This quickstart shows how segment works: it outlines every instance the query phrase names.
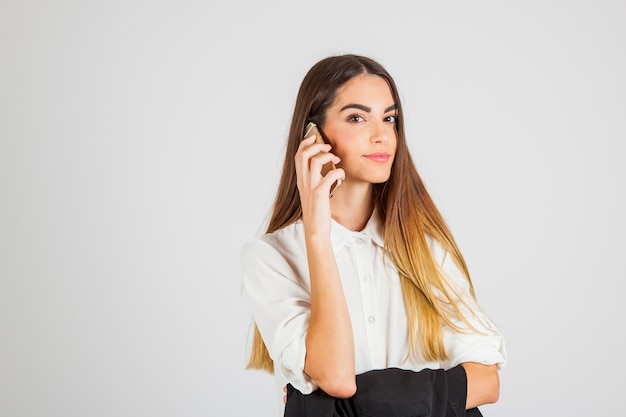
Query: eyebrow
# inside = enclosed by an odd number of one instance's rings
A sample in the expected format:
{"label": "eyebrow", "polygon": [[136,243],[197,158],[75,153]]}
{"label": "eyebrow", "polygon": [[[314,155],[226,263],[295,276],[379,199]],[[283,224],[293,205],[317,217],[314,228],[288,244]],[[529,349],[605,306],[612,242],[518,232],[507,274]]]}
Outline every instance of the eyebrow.
{"label": "eyebrow", "polygon": [[[350,108],[354,108],[359,109],[366,112],[371,112],[371,108],[367,106],[359,104],[353,103],[354,104],[349,104],[342,107],[340,111],[343,111]],[[386,113],[393,110],[395,110],[399,107],[395,104],[393,104],[385,109],[384,113]]]}

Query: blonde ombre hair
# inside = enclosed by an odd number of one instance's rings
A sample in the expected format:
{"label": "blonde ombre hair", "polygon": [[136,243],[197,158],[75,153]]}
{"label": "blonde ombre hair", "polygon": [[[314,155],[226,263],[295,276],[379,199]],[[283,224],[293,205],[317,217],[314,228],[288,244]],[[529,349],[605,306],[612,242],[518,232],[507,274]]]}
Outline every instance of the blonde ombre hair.
{"label": "blonde ombre hair", "polygon": [[[428,361],[436,361],[448,359],[443,340],[443,323],[458,331],[463,331],[456,323],[459,319],[471,329],[478,331],[467,320],[462,312],[458,294],[446,284],[446,280],[431,254],[426,236],[438,241],[465,275],[473,298],[474,291],[465,261],[447,225],[426,189],[416,169],[407,146],[404,128],[402,106],[396,85],[389,73],[378,62],[366,57],[349,54],[325,58],[314,65],[308,72],[303,80],[298,93],[290,128],[282,173],[271,216],[266,232],[271,233],[293,223],[301,217],[302,213],[296,182],[295,157],[306,123],[312,121],[323,127],[327,110],[335,101],[338,89],[355,76],[365,73],[379,76],[387,81],[397,107],[397,148],[390,178],[384,183],[374,185],[373,197],[384,226],[385,251],[396,267],[400,276],[409,329],[410,354],[416,358]],[[254,324],[254,335],[247,369],[260,369],[273,373],[273,362],[258,329]]]}

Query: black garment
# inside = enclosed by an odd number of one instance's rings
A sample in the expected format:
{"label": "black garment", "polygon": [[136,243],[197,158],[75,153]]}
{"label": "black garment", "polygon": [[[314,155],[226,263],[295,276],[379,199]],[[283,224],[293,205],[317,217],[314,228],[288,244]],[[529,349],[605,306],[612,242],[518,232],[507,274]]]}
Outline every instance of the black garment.
{"label": "black garment", "polygon": [[349,399],[339,399],[331,396],[319,389],[305,396],[289,384],[284,417],[454,417],[483,417],[478,408],[465,411],[467,388],[467,379],[464,368],[460,365],[446,371],[426,369],[418,372],[393,368],[370,371],[356,376],[357,393]]}

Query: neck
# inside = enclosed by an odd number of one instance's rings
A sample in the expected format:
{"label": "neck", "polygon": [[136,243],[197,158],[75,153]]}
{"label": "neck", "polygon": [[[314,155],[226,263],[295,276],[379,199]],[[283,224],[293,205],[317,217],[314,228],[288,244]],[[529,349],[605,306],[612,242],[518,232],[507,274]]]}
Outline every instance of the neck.
{"label": "neck", "polygon": [[350,230],[359,231],[363,229],[369,220],[374,209],[374,202],[372,196],[372,184],[365,184],[359,187],[343,183],[335,192],[331,200],[331,214],[333,219]]}

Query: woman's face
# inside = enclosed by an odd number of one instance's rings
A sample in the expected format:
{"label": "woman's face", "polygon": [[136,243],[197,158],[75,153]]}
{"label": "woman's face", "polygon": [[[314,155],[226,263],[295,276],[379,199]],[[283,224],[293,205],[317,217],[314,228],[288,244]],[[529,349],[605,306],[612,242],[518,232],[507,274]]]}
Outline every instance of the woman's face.
{"label": "woman's face", "polygon": [[372,184],[388,181],[397,145],[397,133],[396,129],[397,107],[386,80],[379,76],[368,74],[361,74],[351,79],[339,89],[335,103],[327,110],[323,131],[333,147],[331,151],[342,159],[339,165],[345,172],[344,186],[361,183]]}

